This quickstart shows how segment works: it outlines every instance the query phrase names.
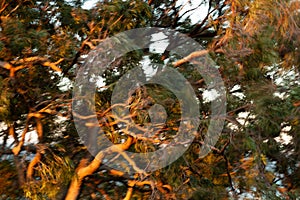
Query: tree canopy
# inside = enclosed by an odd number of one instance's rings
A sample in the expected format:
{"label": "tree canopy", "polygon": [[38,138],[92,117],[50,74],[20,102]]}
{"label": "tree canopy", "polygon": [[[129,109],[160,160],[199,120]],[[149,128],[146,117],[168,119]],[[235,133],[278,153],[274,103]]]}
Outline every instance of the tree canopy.
{"label": "tree canopy", "polygon": [[[213,0],[191,1],[161,0],[135,1],[110,0],[96,1],[94,8],[83,9],[84,0],[65,1],[61,0],[1,0],[0,5],[0,193],[0,199],[198,199],[296,199],[300,194],[300,81],[299,77],[300,61],[300,29],[299,2],[291,0]],[[160,52],[149,48],[132,51],[114,60],[103,72],[101,77],[88,77],[99,83],[96,88],[94,106],[98,124],[87,123],[90,116],[81,115],[74,107],[73,90],[76,86],[76,75],[88,66],[86,56],[97,53],[97,47],[118,33],[145,27],[167,28],[181,33],[197,42],[204,48],[191,53],[183,58],[167,50]],[[111,104],[113,92],[126,73],[148,62],[148,68],[142,67],[135,75],[145,81],[150,71],[155,74],[162,73],[168,66],[182,75],[192,87],[199,110],[197,110],[199,123],[193,139],[184,154],[166,167],[152,171],[138,168],[128,152],[143,153],[152,152],[171,144],[171,140],[178,136],[182,111],[182,102],[173,92],[159,84],[147,84],[132,91],[127,105]],[[199,156],[212,119],[212,102],[217,101],[204,76],[199,73],[191,63],[204,56],[209,56],[222,77],[226,94],[226,115],[222,116],[225,122],[216,144],[208,147],[211,151],[204,157]],[[79,130],[88,133],[101,126],[101,134],[114,144],[92,154],[79,135],[76,123],[80,125]],[[189,90],[180,85],[180,79],[168,81],[181,89],[182,95],[189,97]],[[129,115],[120,118],[111,110],[130,109]],[[123,157],[127,162],[119,162],[119,168],[115,169],[106,164]],[[149,138],[146,128],[152,120],[158,120],[157,129],[151,129]],[[206,16],[195,20],[194,12],[204,12]],[[133,120],[136,131],[127,131]],[[100,142],[97,135],[91,142]],[[165,42],[171,48],[175,48],[172,43]],[[126,37],[120,44],[127,45]],[[124,127],[116,125],[121,122]],[[161,157],[162,161],[169,158]]]}

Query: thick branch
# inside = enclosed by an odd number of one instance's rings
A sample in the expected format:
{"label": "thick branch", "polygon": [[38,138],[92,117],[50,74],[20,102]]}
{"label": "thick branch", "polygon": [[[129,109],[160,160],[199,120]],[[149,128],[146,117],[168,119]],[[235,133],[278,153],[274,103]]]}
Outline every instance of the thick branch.
{"label": "thick branch", "polygon": [[27,117],[25,128],[23,131],[21,136],[21,140],[20,141],[16,141],[18,142],[16,146],[12,149],[12,151],[16,157],[18,155],[24,143],[25,139],[25,135],[27,134],[29,126],[29,118]]}
{"label": "thick branch", "polygon": [[38,163],[39,163],[42,157],[42,154],[39,152],[37,152],[35,156],[29,164],[27,168],[27,172],[26,176],[27,175],[26,177],[28,181],[31,180],[34,172],[34,166]]}
{"label": "thick branch", "polygon": [[[50,67],[52,70],[60,72],[62,71],[57,65],[63,61],[64,59],[62,58],[60,59],[56,62],[50,62],[45,58],[34,56],[35,57],[30,57],[22,59],[21,59],[17,61],[6,62],[0,61],[0,65],[1,67],[10,71],[10,77],[14,77],[16,72],[22,69],[28,67],[23,63],[30,62],[41,62],[42,65],[46,67]],[[14,66],[14,65],[18,65],[19,66]]]}
{"label": "thick branch", "polygon": [[47,106],[46,108],[39,110],[41,111],[30,113],[28,115],[26,121],[25,129],[23,131],[21,136],[21,140],[19,141],[15,141],[17,142],[15,147],[12,149],[12,153],[13,151],[14,155],[18,155],[19,154],[22,147],[25,141],[25,137],[28,131],[29,127],[29,122],[31,118],[36,118],[36,129],[38,136],[39,140],[43,139],[42,138],[43,133],[43,129],[42,124],[40,120],[43,116],[42,113],[45,112],[47,113],[49,110],[50,109],[45,109],[49,107]]}
{"label": "thick branch", "polygon": [[199,50],[201,51],[197,51],[190,54],[182,59],[179,60],[173,63],[174,66],[176,67],[181,65],[192,60],[192,59],[202,56],[206,55],[210,52],[207,50]]}
{"label": "thick branch", "polygon": [[117,152],[120,153],[129,148],[135,141],[135,140],[132,136],[128,136],[128,138],[126,142],[122,144],[113,145],[98,153],[93,160],[88,166],[80,167],[77,170],[77,172],[70,185],[65,199],[68,200],[75,200],[79,194],[80,188],[83,180],[86,176],[90,175],[98,169],[105,155],[113,152]]}

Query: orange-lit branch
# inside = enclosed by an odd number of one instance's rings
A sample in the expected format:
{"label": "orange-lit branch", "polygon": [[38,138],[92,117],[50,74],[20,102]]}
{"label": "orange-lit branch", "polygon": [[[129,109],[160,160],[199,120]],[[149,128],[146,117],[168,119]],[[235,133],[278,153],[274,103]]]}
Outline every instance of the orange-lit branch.
{"label": "orange-lit branch", "polygon": [[86,176],[90,175],[98,169],[105,155],[115,152],[120,153],[127,149],[134,143],[135,143],[135,139],[133,137],[129,136],[126,142],[124,143],[111,146],[100,152],[94,158],[89,165],[85,166],[80,166],[77,170],[77,172],[75,176],[72,180],[67,193],[66,200],[74,200],[78,197],[81,185],[83,180]]}
{"label": "orange-lit branch", "polygon": [[[53,70],[59,72],[63,71],[57,66],[57,65],[63,61],[64,59],[62,58],[60,59],[56,62],[50,62],[46,59],[48,58],[37,57],[39,56],[33,56],[35,57],[30,57],[22,59],[21,59],[17,61],[6,62],[0,61],[0,65],[1,67],[10,71],[10,77],[14,77],[16,72],[22,69],[28,67],[23,63],[34,62],[39,62],[44,66],[49,67]],[[13,65],[18,65],[16,66]]]}
{"label": "orange-lit branch", "polygon": [[173,63],[174,66],[176,67],[181,65],[192,60],[192,59],[203,56],[208,54],[210,52],[207,50],[199,50],[201,51],[197,51],[190,54],[182,59],[179,60]]}

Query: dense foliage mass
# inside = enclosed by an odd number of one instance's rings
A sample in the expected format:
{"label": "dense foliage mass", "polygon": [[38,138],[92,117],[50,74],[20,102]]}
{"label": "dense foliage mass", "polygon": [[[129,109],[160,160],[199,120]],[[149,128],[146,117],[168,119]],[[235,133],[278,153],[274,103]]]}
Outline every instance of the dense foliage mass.
{"label": "dense foliage mass", "polygon": [[[82,9],[83,0],[66,1],[60,0],[39,1],[35,0],[1,0],[0,5],[0,182],[0,199],[204,199],[256,198],[267,199],[296,199],[300,194],[300,86],[299,80],[300,58],[300,29],[299,2],[291,0],[219,0],[187,1],[166,0],[148,1],[136,0],[132,1],[112,0],[99,1],[92,9]],[[91,155],[78,135],[73,121],[88,118],[72,113],[72,90],[77,72],[83,65],[85,56],[105,39],[123,31],[143,27],[160,27],[174,29],[194,39],[206,49],[202,50],[214,60],[226,87],[227,111],[224,128],[216,145],[210,146],[211,152],[203,158],[198,158],[211,116],[211,100],[206,94],[210,92],[203,78],[188,62],[201,54],[195,54],[183,59],[166,51],[161,53],[149,50],[135,51],[115,60],[104,73],[95,97],[96,113],[105,136],[120,147],[117,151],[108,147],[95,157]],[[169,166],[153,172],[146,172],[138,168],[133,176],[125,169],[135,167],[124,150],[135,152],[153,151],[164,145],[177,133],[181,113],[180,101],[167,89],[155,84],[150,84],[135,90],[129,103],[133,121],[140,127],[146,126],[150,121],[149,111],[152,105],[158,103],[164,107],[167,118],[161,132],[154,132],[152,138],[143,138],[143,128],[139,134],[130,133],[115,125],[119,119],[112,114],[111,95],[118,80],[127,72],[146,60],[151,62],[151,69],[157,72],[164,70],[154,63],[171,66],[183,75],[193,87],[200,108],[199,113],[200,126],[191,145],[181,157]],[[126,158],[128,162],[121,163],[123,171],[112,169],[101,163],[119,156]],[[205,12],[207,16],[195,20],[194,12]],[[83,124],[82,128],[88,131],[96,125]],[[146,70],[139,75],[146,77]]]}

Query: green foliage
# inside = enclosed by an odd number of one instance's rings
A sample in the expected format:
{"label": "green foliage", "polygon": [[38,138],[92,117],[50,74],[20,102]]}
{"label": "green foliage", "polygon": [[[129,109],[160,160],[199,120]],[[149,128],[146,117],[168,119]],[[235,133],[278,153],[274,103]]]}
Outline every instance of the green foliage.
{"label": "green foliage", "polygon": [[40,162],[36,168],[36,173],[34,176],[35,180],[27,182],[23,187],[24,192],[26,197],[32,199],[56,199],[60,191],[66,187],[74,175],[74,166],[72,161],[67,157],[62,157],[51,152],[50,151],[49,155],[44,155],[45,159]]}
{"label": "green foliage", "polygon": [[16,184],[15,180],[19,178],[18,177],[16,173],[16,169],[14,165],[11,161],[7,160],[5,160],[0,162],[0,175],[1,173],[0,182],[2,183],[0,187],[0,198],[3,199],[18,199],[22,194],[22,190]]}
{"label": "green foliage", "polygon": [[[81,9],[84,2],[80,0],[66,1],[39,1],[35,0],[23,1],[15,1],[3,0],[0,5],[0,140],[5,142],[0,143],[0,199],[63,199],[72,178],[76,177],[76,170],[89,164],[93,160],[77,134],[74,124],[74,113],[71,113],[72,105],[72,85],[86,55],[106,38],[123,31],[147,26],[166,27],[185,33],[200,43],[204,49],[208,49],[223,78],[227,93],[227,108],[226,123],[218,142],[212,149],[211,153],[204,158],[199,159],[199,153],[206,135],[211,115],[210,102],[204,102],[204,92],[208,89],[201,76],[193,66],[188,63],[179,66],[175,69],[184,76],[193,87],[200,109],[200,125],[193,142],[186,152],[177,160],[169,166],[146,175],[137,174],[130,176],[126,173],[130,163],[122,163],[125,174],[121,175],[112,174],[109,168],[102,164],[93,174],[83,179],[80,192],[79,199],[122,199],[128,194],[129,182],[134,180],[132,199],[233,199],[244,198],[249,195],[254,198],[269,199],[296,199],[300,193],[299,166],[300,154],[300,140],[299,33],[299,2],[272,0],[202,1],[211,11],[210,16],[194,24],[188,15],[194,11],[183,13],[184,7],[173,1],[146,1],[138,0],[130,1],[114,0],[100,1],[90,10]],[[154,114],[167,116],[163,129],[152,137],[153,141],[140,138],[128,149],[133,152],[147,152],[154,151],[172,140],[176,135],[181,119],[180,101],[171,91],[157,84],[144,85],[133,92],[128,106],[121,105],[116,109],[128,108],[136,125],[140,127],[139,131],[128,133],[116,125],[119,119],[111,114],[111,97],[117,83],[123,75],[140,65],[139,73],[132,75],[132,80],[138,76],[146,79],[146,73],[140,63],[148,59],[152,62],[149,66],[154,71],[161,72],[164,62],[169,67],[173,67],[172,63],[182,58],[169,52],[153,53],[148,48],[128,53],[122,57],[116,59],[103,74],[103,86],[97,89],[95,103],[96,113],[105,135],[115,144],[120,143],[131,134],[141,138],[145,133],[141,130],[151,123],[150,111],[153,105],[158,104],[165,108],[165,112]],[[21,134],[43,128],[38,145],[28,142],[22,144]],[[26,177],[28,168],[32,159],[32,152],[41,152],[42,157],[33,167],[33,180]],[[169,84],[178,82],[176,86],[183,96],[192,97],[174,77],[168,77],[165,82]],[[125,46],[132,45],[125,37],[116,43]],[[21,143],[21,153],[14,155],[12,149]],[[104,156],[109,161],[122,155],[109,154]],[[94,127],[83,123],[81,129],[87,132]],[[10,146],[3,146],[7,139],[16,141]],[[155,184],[139,185],[143,181],[150,181]],[[63,90],[60,86],[69,84],[70,86]],[[41,144],[46,147],[43,151],[38,148]]]}
{"label": "green foliage", "polygon": [[8,80],[3,80],[1,77],[0,79],[0,90],[2,90],[0,97],[0,120],[2,121],[6,121],[9,117],[10,111],[9,106],[10,108],[10,103],[9,99],[11,95],[6,89],[5,86],[7,84]]}

